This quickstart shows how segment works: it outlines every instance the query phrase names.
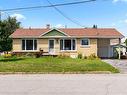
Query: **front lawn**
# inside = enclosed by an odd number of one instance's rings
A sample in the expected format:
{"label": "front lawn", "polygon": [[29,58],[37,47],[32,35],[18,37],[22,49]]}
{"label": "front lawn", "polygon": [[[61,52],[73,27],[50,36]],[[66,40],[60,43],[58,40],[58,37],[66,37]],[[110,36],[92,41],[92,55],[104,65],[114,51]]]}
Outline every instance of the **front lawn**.
{"label": "front lawn", "polygon": [[113,73],[118,73],[119,71],[117,69],[106,63],[101,61],[102,60],[96,59],[92,60],[84,59],[79,59],[65,58],[49,57],[44,57],[40,58],[9,58],[11,59],[4,58],[0,58],[0,72],[26,72],[30,73],[35,72],[35,73],[39,72],[39,73],[43,72],[41,73],[51,73],[49,72],[53,73],[58,72],[56,73],[61,72],[61,73],[68,72],[79,72],[84,73],[82,72],[99,71],[109,71]]}

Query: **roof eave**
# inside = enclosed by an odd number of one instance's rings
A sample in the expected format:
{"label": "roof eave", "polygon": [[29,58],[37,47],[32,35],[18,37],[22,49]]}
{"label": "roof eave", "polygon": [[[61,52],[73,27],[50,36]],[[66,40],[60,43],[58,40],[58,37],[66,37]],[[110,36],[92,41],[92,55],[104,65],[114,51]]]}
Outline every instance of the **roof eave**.
{"label": "roof eave", "polygon": [[18,36],[16,37],[12,37],[13,39],[18,38],[40,38],[37,36],[26,36],[20,37],[22,36]]}
{"label": "roof eave", "polygon": [[112,38],[116,39],[120,38],[120,39],[124,38],[123,34],[122,36],[41,36],[43,37],[37,36],[19,36],[15,37],[11,36],[11,38],[108,38],[112,39]]}

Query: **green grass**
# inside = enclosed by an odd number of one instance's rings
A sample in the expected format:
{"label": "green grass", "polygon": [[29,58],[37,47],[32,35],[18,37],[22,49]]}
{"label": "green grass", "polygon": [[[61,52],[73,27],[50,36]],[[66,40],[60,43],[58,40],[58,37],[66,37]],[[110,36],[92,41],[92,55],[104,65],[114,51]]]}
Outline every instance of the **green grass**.
{"label": "green grass", "polygon": [[49,57],[43,57],[41,58],[8,58],[10,59],[4,58],[0,58],[0,72],[41,72],[45,73],[46,71],[46,73],[51,72],[53,73],[58,72],[82,72],[80,73],[84,72],[97,71],[109,71],[113,73],[118,73],[119,71],[117,69],[106,63],[101,61],[102,60],[97,59],[93,60],[83,59],[79,59],[65,58]]}

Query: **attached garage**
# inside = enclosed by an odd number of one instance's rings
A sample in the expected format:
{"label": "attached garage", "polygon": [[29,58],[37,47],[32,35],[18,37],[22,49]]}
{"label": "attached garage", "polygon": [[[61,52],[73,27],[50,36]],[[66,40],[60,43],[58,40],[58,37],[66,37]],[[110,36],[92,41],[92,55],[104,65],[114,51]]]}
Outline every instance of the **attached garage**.
{"label": "attached garage", "polygon": [[101,58],[108,58],[113,57],[113,49],[110,45],[110,39],[102,38],[103,39],[98,39],[97,43],[98,49],[98,56]]}

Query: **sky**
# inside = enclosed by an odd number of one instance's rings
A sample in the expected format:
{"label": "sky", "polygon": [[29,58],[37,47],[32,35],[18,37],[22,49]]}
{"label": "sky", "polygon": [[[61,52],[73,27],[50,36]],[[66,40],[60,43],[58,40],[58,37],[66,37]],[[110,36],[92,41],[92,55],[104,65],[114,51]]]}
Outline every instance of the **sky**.
{"label": "sky", "polygon": [[[119,31],[124,35],[127,36],[127,0],[98,0],[96,1],[82,4],[76,5],[64,6],[56,7],[60,10],[66,14],[66,15],[74,20],[79,22],[86,27],[92,27],[94,23],[95,24],[98,25],[98,28],[115,28]],[[18,18],[16,19],[21,22],[21,26],[25,28],[31,27],[36,28],[42,28],[46,26],[46,24],[50,24],[53,27],[57,27],[57,28],[66,26],[69,28],[80,28],[80,26],[73,23],[65,18],[60,14],[53,8],[42,8],[38,9],[34,9],[18,11],[6,12],[2,12],[2,19],[4,19],[8,17],[8,15]],[[21,7],[25,7],[43,5],[49,5],[47,1],[45,0],[0,0],[0,9],[4,9]],[[85,1],[83,0],[48,0],[54,4],[63,3],[73,2],[80,1]]]}

